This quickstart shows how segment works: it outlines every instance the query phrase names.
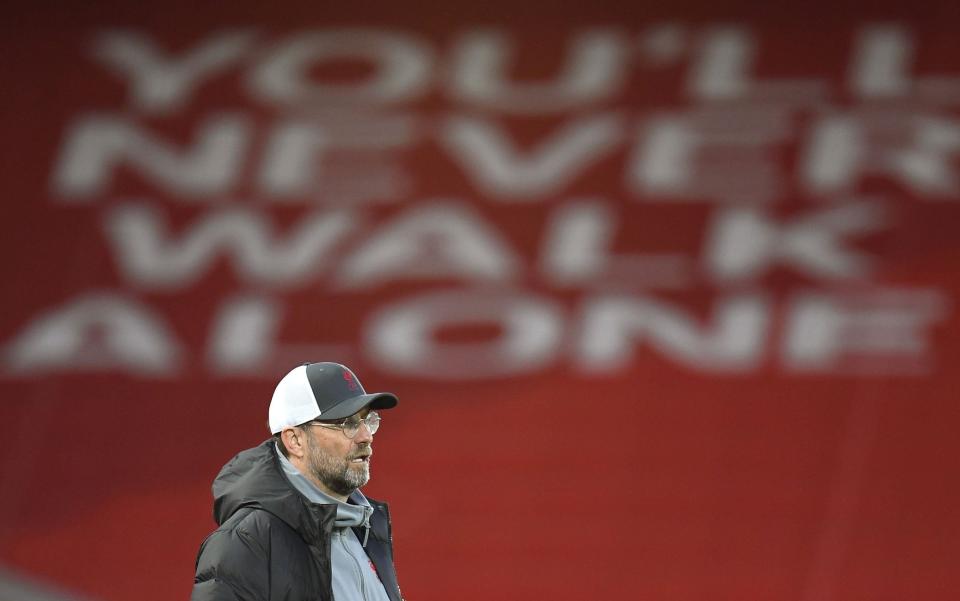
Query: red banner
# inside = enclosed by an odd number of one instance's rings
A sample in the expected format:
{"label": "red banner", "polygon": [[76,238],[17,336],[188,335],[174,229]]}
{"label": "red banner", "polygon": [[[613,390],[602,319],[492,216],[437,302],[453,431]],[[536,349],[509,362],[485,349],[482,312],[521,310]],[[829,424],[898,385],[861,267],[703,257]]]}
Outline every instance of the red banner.
{"label": "red banner", "polygon": [[600,8],[499,21],[369,7],[335,13],[294,6],[257,15],[181,6],[135,14],[105,4],[80,10],[20,11],[4,42],[6,204],[0,370],[4,434],[0,581],[25,598],[168,599],[188,596],[197,545],[211,529],[209,482],[227,458],[267,437],[266,408],[274,385],[289,368],[305,361],[333,360],[352,366],[368,390],[394,390],[401,406],[384,414],[369,493],[392,503],[398,574],[406,598],[953,599],[960,587],[951,558],[960,554],[957,465],[960,262],[960,59],[949,20],[834,12],[813,28],[802,14],[732,19],[702,7],[678,14]]}

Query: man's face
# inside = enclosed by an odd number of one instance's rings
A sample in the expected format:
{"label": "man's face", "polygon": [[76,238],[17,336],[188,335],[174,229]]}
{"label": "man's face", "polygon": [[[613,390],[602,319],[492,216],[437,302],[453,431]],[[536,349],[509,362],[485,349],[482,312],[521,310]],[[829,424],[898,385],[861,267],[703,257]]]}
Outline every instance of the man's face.
{"label": "man's face", "polygon": [[[338,495],[347,496],[367,483],[370,477],[369,466],[372,453],[372,435],[366,425],[361,425],[356,435],[350,440],[341,430],[316,426],[308,426],[310,443],[306,456],[307,466],[312,476],[332,492]],[[367,407],[349,418],[352,420],[365,418],[370,411]]]}

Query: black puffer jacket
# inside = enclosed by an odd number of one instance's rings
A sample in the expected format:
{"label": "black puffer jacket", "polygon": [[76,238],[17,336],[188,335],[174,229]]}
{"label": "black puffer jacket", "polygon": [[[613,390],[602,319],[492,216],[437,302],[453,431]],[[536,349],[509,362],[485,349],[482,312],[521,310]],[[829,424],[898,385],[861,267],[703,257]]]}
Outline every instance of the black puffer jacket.
{"label": "black puffer jacket", "polygon": [[[257,447],[241,452],[223,467],[213,484],[215,518],[220,527],[203,542],[197,558],[192,601],[333,601],[330,555],[331,531],[336,517],[336,506],[310,503],[284,477],[272,438]],[[371,528],[366,550],[391,601],[402,601],[394,569],[390,519],[386,504],[367,498],[375,509],[369,521]],[[358,539],[363,540],[363,531],[358,529]]]}

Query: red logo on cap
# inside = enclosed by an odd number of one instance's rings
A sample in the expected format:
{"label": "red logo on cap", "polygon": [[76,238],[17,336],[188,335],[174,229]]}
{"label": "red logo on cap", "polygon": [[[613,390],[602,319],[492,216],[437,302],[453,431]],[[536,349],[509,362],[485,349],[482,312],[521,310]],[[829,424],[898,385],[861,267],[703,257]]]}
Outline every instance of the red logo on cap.
{"label": "red logo on cap", "polygon": [[350,390],[358,390],[358,385],[354,379],[352,374],[348,371],[344,371],[342,375],[344,380],[346,381],[348,386]]}

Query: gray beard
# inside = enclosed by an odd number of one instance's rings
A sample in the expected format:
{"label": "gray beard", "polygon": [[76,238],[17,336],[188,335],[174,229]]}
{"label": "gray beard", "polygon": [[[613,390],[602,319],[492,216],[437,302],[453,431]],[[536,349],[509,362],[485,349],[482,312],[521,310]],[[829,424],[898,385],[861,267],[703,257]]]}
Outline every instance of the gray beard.
{"label": "gray beard", "polygon": [[344,459],[335,458],[323,453],[318,449],[314,448],[310,454],[309,468],[314,477],[331,491],[339,495],[348,496],[353,492],[367,483],[370,477],[369,468],[369,463],[353,464]]}

